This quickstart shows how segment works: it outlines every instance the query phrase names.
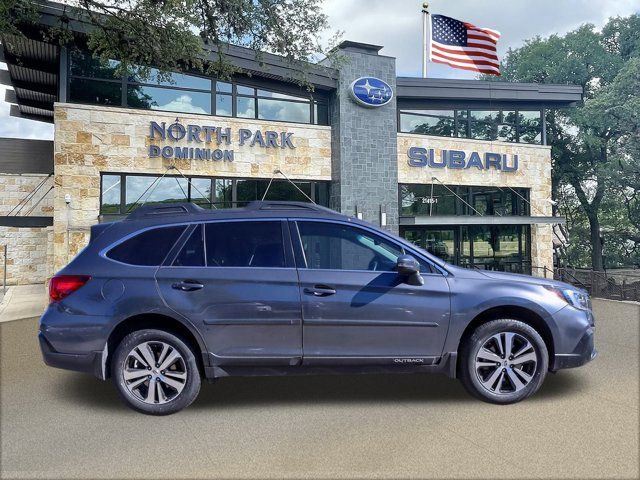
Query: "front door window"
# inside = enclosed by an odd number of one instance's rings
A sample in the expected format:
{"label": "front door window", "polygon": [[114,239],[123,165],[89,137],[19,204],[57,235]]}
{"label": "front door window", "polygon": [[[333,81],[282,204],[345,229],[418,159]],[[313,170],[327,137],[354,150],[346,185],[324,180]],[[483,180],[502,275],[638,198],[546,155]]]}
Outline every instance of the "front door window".
{"label": "front door window", "polygon": [[387,241],[376,235],[361,229],[351,227],[346,225],[321,222],[299,222],[298,227],[308,269],[341,270],[393,271],[396,267],[397,259],[403,252],[400,247]]}

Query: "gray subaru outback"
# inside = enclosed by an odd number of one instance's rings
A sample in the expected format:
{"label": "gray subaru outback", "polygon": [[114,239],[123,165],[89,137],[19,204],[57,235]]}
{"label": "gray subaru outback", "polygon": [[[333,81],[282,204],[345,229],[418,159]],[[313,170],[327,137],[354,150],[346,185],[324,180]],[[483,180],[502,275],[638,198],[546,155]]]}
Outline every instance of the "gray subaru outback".
{"label": "gray subaru outback", "polygon": [[89,245],[49,282],[50,304],[40,320],[39,341],[46,365],[91,373],[103,380],[111,378],[124,402],[140,412],[157,415],[174,413],[194,402],[203,378],[211,380],[234,375],[287,375],[292,374],[437,372],[459,378],[470,394],[491,403],[506,404],[523,400],[538,391],[548,371],[580,366],[594,358],[594,320],[588,293],[567,284],[529,276],[459,268],[446,263],[402,239],[369,224],[312,204],[289,202],[255,202],[242,209],[206,210],[189,203],[143,206],[123,220],[92,226]]}

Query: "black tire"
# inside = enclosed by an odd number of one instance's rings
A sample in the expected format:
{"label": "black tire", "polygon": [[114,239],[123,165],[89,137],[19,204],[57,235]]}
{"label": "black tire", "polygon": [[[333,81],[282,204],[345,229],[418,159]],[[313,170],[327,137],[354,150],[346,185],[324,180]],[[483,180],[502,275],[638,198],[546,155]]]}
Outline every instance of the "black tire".
{"label": "black tire", "polygon": [[[171,333],[162,330],[146,329],[132,332],[123,339],[117,347],[112,358],[111,365],[112,379],[124,403],[139,412],[151,415],[168,415],[179,411],[190,405],[198,395],[201,384],[201,374],[194,353],[185,340]],[[124,372],[132,358],[129,355],[135,347],[150,341],[153,347],[162,348],[162,342],[170,347],[169,351],[173,354],[173,348],[181,356],[171,368],[179,370],[173,374],[186,374],[186,380],[178,381],[183,385],[180,393],[163,383],[159,389],[163,391],[153,390],[153,403],[148,403],[136,393],[152,383],[147,379],[135,392],[130,390],[124,377]],[[161,374],[154,369],[148,373]],[[138,368],[142,371],[145,367],[142,363]],[[162,400],[158,399],[161,395],[165,396]],[[157,403],[161,401],[166,401],[166,403]],[[179,369],[175,365],[179,363]],[[169,380],[174,380],[170,376]]]}
{"label": "black tire", "polygon": [[[481,325],[463,342],[460,349],[459,378],[468,392],[477,398],[490,403],[499,404],[509,404],[518,402],[534,394],[540,387],[545,379],[548,368],[548,351],[544,341],[536,330],[523,322],[512,319],[497,319]],[[518,365],[513,369],[508,365],[495,363],[496,366],[476,369],[476,360],[481,348],[488,344],[497,346],[496,340],[489,340],[496,335],[502,333],[514,333],[521,344],[523,338],[528,341],[533,348],[537,357],[536,361]],[[482,384],[484,372],[487,372],[484,381],[490,383],[491,376],[497,369],[505,373],[495,381],[495,391]],[[518,381],[524,382],[524,375],[516,373],[515,368],[519,369],[532,378],[522,387],[516,387],[516,382],[512,382],[510,375],[515,375]],[[509,362],[508,358],[498,355],[505,362]]]}

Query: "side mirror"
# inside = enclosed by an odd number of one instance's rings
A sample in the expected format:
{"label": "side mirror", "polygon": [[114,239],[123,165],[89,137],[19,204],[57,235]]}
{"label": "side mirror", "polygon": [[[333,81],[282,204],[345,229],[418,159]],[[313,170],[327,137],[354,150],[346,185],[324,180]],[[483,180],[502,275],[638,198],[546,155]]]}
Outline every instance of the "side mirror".
{"label": "side mirror", "polygon": [[420,266],[418,261],[410,255],[400,255],[397,259],[396,269],[399,275],[406,277],[406,283],[413,285],[420,286],[424,284],[424,280],[420,273]]}
{"label": "side mirror", "polygon": [[417,260],[413,257],[409,255],[400,255],[397,259],[397,264],[396,269],[399,274],[407,276],[414,274],[419,273],[419,264]]}

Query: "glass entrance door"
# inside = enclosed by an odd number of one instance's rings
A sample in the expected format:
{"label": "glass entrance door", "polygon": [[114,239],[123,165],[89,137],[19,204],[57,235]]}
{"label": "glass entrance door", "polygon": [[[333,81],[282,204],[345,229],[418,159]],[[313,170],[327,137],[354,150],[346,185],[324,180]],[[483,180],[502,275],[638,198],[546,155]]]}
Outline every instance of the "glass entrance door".
{"label": "glass entrance door", "polygon": [[470,240],[472,249],[471,264],[476,268],[488,270],[504,271],[518,273],[527,273],[531,270],[529,260],[530,256],[528,250],[528,227],[519,225],[503,225],[493,226],[474,225],[462,228],[468,230],[467,236]]}
{"label": "glass entrance door", "polygon": [[401,227],[401,235],[406,239],[423,249],[449,263],[458,264],[457,254],[458,250],[458,228],[422,227]]}
{"label": "glass entrance door", "polygon": [[401,236],[414,244],[449,263],[465,267],[519,273],[531,273],[530,250],[530,229],[528,225],[459,225],[450,227],[436,226],[401,226],[400,231]]}

